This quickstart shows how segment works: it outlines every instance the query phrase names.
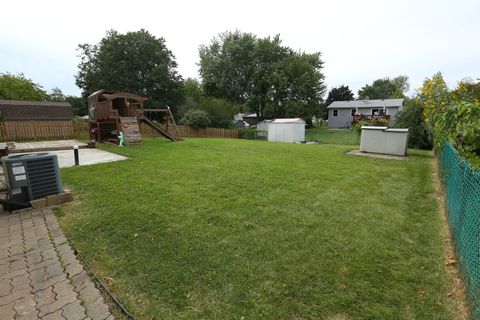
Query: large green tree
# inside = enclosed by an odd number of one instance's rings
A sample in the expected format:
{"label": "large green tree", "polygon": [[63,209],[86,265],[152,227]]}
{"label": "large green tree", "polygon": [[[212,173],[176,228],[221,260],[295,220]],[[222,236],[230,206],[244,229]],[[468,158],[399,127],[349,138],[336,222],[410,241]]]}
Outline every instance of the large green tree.
{"label": "large green tree", "polygon": [[409,87],[408,76],[398,76],[392,79],[388,78],[378,79],[374,81],[371,85],[367,84],[358,91],[358,95],[359,99],[377,99],[400,98],[404,98],[407,91],[408,91]]}
{"label": "large green tree", "polygon": [[15,100],[47,101],[49,97],[46,91],[38,84],[27,78],[22,74],[15,75],[8,73],[0,73],[0,99]]}
{"label": "large green tree", "polygon": [[328,93],[325,103],[327,106],[333,102],[336,101],[350,101],[354,99],[354,94],[349,87],[345,85],[340,85],[342,86],[335,87],[331,89]]}
{"label": "large green tree", "polygon": [[281,44],[280,36],[259,38],[252,34],[237,31],[222,33],[209,44],[200,47],[200,72],[203,82],[203,87],[206,95],[229,100],[237,104],[245,106],[249,111],[254,112],[260,117],[274,117],[283,116],[287,114],[305,117],[306,122],[311,124],[311,117],[319,108],[325,88],[323,75],[321,71],[324,66],[319,53],[309,54],[295,51]]}
{"label": "large green tree", "polygon": [[99,89],[107,89],[131,92],[149,98],[146,105],[155,106],[169,104],[174,106],[181,102],[182,96],[181,88],[182,80],[176,69],[177,65],[175,58],[171,51],[166,47],[164,39],[155,37],[147,31],[143,30],[121,34],[114,30],[108,31],[105,37],[97,44],[80,44],[79,48],[81,61],[78,66],[79,70],[76,76],[76,84],[82,89],[84,97]]}
{"label": "large green tree", "polygon": [[335,87],[331,89],[328,93],[327,97],[324,104],[322,104],[321,108],[320,117],[322,117],[326,119],[327,115],[326,109],[332,102],[337,101],[349,101],[354,100],[354,94],[349,87],[345,85],[340,85],[342,86]]}
{"label": "large green tree", "polygon": [[452,91],[453,96],[452,98],[456,101],[461,101],[475,103],[480,103],[480,79],[474,80],[470,78],[465,78],[458,82],[456,88]]}
{"label": "large green tree", "polygon": [[431,149],[433,144],[431,131],[426,123],[425,123],[423,114],[424,110],[424,106],[418,98],[406,99],[403,109],[399,114],[397,114],[394,126],[398,128],[409,128],[409,147],[419,149]]}
{"label": "large green tree", "polygon": [[182,118],[191,110],[199,110],[207,112],[210,120],[209,126],[227,128],[232,126],[232,121],[234,114],[239,112],[239,109],[237,105],[225,99],[206,96],[199,81],[195,79],[188,78],[184,82],[183,88],[184,102],[179,108],[178,117]]}

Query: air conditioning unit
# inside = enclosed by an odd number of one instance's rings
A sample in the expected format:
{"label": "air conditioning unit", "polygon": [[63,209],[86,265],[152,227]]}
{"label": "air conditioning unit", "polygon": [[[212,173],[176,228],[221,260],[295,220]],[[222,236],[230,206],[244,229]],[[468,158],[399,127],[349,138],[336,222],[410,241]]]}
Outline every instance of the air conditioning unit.
{"label": "air conditioning unit", "polygon": [[18,203],[25,203],[28,207],[29,201],[42,198],[63,192],[63,188],[61,180],[57,157],[54,153],[31,153],[29,154],[21,154],[2,157],[2,161],[6,183],[9,189],[9,199]]}

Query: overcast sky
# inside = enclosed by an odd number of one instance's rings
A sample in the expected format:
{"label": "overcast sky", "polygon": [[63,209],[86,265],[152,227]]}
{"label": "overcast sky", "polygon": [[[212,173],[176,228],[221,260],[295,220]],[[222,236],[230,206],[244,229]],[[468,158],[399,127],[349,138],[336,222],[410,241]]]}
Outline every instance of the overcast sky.
{"label": "overcast sky", "polygon": [[427,78],[440,70],[451,87],[464,77],[480,78],[480,0],[405,0],[397,1],[355,0],[317,1],[292,0],[184,1],[121,1],[55,1],[51,0],[35,1],[2,1],[0,24],[0,72],[22,73],[48,90],[58,86],[65,94],[80,95],[80,89],[76,87],[74,78],[79,60],[76,49],[79,43],[97,43],[112,28],[122,33],[143,28],[156,36],[165,38],[167,46],[175,55],[179,72],[184,77],[198,78],[198,46],[209,43],[213,37],[224,31],[238,30],[264,36],[279,34],[284,44],[294,49],[309,52],[321,52],[325,64],[324,72],[328,89],[345,83],[356,93],[360,87],[379,78],[408,75],[411,85],[411,93]]}

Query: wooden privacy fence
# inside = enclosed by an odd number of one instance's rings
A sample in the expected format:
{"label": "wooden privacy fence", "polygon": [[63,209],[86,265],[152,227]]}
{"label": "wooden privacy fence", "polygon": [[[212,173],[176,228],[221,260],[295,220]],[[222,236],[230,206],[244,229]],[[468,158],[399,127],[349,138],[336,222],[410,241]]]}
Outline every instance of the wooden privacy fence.
{"label": "wooden privacy fence", "polygon": [[[8,122],[0,122],[0,142],[13,141],[55,140],[58,139],[74,139],[89,140],[89,131],[88,121],[10,121]],[[211,128],[195,129],[191,127],[179,125],[178,128],[179,132],[182,137],[226,138],[238,138],[238,129]],[[154,137],[158,136],[157,132],[142,122],[140,129],[143,136],[150,137]],[[175,128],[172,126],[168,128],[168,132],[176,135]]]}
{"label": "wooden privacy fence", "polygon": [[88,123],[85,121],[9,121],[0,123],[0,141],[21,141],[44,140],[67,139],[88,139]]}
{"label": "wooden privacy fence", "polygon": [[[195,129],[189,126],[177,125],[178,130],[181,137],[190,137],[213,138],[238,138],[238,129],[214,128],[205,128]],[[150,127],[143,123],[142,123],[140,128],[142,136],[146,136],[153,137],[160,135]],[[174,126],[169,126],[167,132],[176,135],[176,131]]]}

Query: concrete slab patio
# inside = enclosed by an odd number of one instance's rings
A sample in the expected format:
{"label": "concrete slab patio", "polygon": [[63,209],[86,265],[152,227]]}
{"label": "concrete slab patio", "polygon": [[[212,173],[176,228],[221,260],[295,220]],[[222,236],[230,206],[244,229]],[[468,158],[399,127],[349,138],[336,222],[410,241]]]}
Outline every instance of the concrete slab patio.
{"label": "concrete slab patio", "polygon": [[[126,160],[127,158],[123,156],[98,149],[90,149],[79,149],[79,165],[89,165],[103,163],[118,161],[122,160]],[[50,153],[56,154],[58,158],[60,168],[71,167],[75,165],[74,156],[73,150],[60,150],[56,151],[47,151]]]}
{"label": "concrete slab patio", "polygon": [[346,152],[346,154],[358,156],[368,157],[385,159],[402,160],[406,160],[409,158],[406,156],[400,156],[384,154],[372,153],[367,152],[363,152],[359,150],[352,150],[348,152]]}
{"label": "concrete slab patio", "polygon": [[73,252],[50,209],[44,209],[38,210],[28,209],[14,214],[0,213],[0,316],[1,320],[36,319],[48,320],[57,319],[74,319],[79,320],[88,319],[97,320],[114,319],[98,290],[89,278]]}

